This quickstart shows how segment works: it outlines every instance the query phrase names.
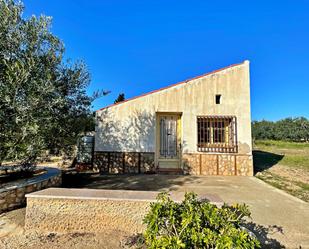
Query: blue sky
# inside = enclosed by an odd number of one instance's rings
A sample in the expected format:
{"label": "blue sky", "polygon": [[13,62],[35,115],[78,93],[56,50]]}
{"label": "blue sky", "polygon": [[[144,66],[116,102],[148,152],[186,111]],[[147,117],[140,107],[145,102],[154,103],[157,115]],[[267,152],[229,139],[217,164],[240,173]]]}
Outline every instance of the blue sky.
{"label": "blue sky", "polygon": [[142,94],[216,69],[248,59],[251,63],[251,97],[252,119],[257,120],[263,119],[274,120],[290,116],[302,116],[309,117],[309,1],[304,0],[290,1],[223,1],[169,1],[165,0],[147,1],[120,1],[114,0],[106,1],[102,0],[82,1],[57,0],[49,1],[25,0],[25,16],[44,14],[53,17],[52,32],[61,38],[65,44],[67,57],[75,60],[79,59],[85,61],[92,75],[92,80],[88,90],[89,94],[98,89],[112,90],[111,94],[95,101],[93,108],[95,110],[112,103],[119,93],[124,92],[127,98]]}

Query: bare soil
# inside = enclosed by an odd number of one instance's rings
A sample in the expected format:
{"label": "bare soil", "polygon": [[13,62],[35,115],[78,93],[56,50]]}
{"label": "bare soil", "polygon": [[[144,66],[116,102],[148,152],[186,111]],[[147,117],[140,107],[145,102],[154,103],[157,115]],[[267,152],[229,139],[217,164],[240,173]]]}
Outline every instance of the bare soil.
{"label": "bare soil", "polygon": [[309,175],[307,171],[300,168],[292,168],[284,166],[279,164],[280,165],[275,165],[271,168],[256,174],[256,177],[270,184],[275,187],[279,188],[292,195],[309,203]]}
{"label": "bare soil", "polygon": [[293,195],[309,203],[309,148],[306,143],[302,144],[297,143],[278,141],[280,142],[272,141],[257,141],[255,145],[255,151],[253,151],[254,159],[254,164],[257,177],[273,186],[283,190],[288,193]]}

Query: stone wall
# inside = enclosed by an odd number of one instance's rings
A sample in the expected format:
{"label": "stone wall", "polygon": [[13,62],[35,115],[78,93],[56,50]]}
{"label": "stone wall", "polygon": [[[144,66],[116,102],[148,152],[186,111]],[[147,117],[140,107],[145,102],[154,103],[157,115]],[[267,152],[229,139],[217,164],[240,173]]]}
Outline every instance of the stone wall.
{"label": "stone wall", "polygon": [[[235,176],[235,175],[242,176],[253,176],[253,162],[252,155],[228,154],[188,153],[183,153],[182,158],[183,171],[185,174],[196,175],[212,175]],[[101,172],[114,174],[133,173],[141,173],[156,172],[154,153],[138,152],[95,152],[94,157],[94,166],[100,170]]]}
{"label": "stone wall", "polygon": [[105,151],[107,152],[94,152],[94,167],[99,169],[100,172],[116,174],[127,173],[138,173],[155,172],[154,153],[148,152],[111,152]]}
{"label": "stone wall", "polygon": [[26,179],[14,181],[4,185],[0,190],[0,213],[7,211],[12,210],[18,207],[24,206],[26,204],[26,200],[25,195],[32,192],[51,187],[57,186],[61,186],[62,180],[61,171],[57,169],[51,168],[46,168],[46,173],[41,175]]}
{"label": "stone wall", "polygon": [[253,176],[254,172],[253,171],[253,160],[252,156],[242,155],[238,155],[236,158],[236,174],[239,175],[249,176]]}
{"label": "stone wall", "polygon": [[227,154],[212,154],[190,153],[186,153],[182,155],[184,173],[188,174],[197,175],[216,175],[231,176],[235,175],[242,176],[253,176],[253,162],[252,155]]}

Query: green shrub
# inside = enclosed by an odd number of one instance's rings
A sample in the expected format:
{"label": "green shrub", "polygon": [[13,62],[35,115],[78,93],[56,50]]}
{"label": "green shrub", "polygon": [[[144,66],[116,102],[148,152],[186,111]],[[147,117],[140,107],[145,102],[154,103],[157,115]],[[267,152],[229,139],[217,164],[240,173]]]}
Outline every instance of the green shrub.
{"label": "green shrub", "polygon": [[241,205],[238,204],[231,206],[225,204],[220,208],[215,205],[205,201],[198,199],[196,194],[192,193],[187,193],[183,202],[179,203],[172,201],[169,195],[165,193],[160,193],[157,198],[157,202],[151,204],[150,212],[144,217],[144,222],[147,226],[144,236],[145,243],[148,248],[260,248],[260,243],[250,232],[241,226],[244,222],[246,217],[250,217],[250,212],[248,208],[245,204]]}

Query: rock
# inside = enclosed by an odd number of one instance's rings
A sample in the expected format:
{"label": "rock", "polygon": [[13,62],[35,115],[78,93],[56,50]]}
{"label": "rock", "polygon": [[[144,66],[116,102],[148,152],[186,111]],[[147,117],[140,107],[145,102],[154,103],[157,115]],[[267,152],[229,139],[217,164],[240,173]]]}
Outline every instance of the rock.
{"label": "rock", "polygon": [[11,208],[17,206],[17,204],[16,203],[12,203],[8,205],[8,208]]}
{"label": "rock", "polygon": [[17,190],[17,194],[23,193],[24,195],[25,191],[25,189],[23,186],[22,188],[18,188]]}
{"label": "rock", "polygon": [[29,193],[35,191],[35,187],[34,189],[33,185],[30,185],[26,187],[26,193]]}
{"label": "rock", "polygon": [[0,175],[6,175],[7,173],[7,171],[3,169],[0,169]]}

